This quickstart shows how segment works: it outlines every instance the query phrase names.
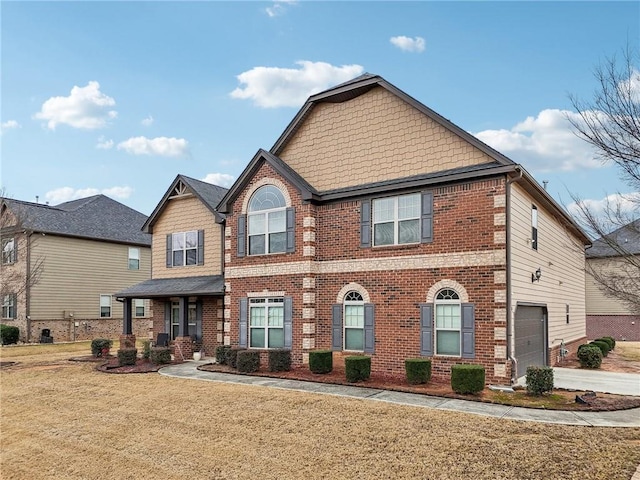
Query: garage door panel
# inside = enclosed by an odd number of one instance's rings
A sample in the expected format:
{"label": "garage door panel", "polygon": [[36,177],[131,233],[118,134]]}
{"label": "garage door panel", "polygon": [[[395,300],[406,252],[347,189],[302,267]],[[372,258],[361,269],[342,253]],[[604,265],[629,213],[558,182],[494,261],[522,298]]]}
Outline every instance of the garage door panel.
{"label": "garage door panel", "polygon": [[517,370],[518,377],[525,375],[528,366],[544,366],[546,362],[545,329],[545,322],[544,309],[540,307],[518,306],[516,310],[515,319],[515,355],[518,363]]}

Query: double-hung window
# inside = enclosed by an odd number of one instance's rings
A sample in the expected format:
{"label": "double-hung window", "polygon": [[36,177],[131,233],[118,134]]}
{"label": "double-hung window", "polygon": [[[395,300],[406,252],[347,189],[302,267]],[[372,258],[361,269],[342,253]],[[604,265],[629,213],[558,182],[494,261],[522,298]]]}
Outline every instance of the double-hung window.
{"label": "double-hung window", "polygon": [[443,289],[436,295],[435,306],[436,354],[441,355],[461,356],[461,306],[460,299],[457,293],[450,289]]}
{"label": "double-hung window", "polygon": [[373,232],[374,246],[416,243],[420,243],[420,238],[421,194],[414,194],[383,198],[373,200]]}
{"label": "double-hung window", "polygon": [[284,348],[284,298],[268,298],[256,299],[252,298],[249,302],[249,347],[254,348]]}
{"label": "double-hung window", "polygon": [[198,234],[197,230],[188,232],[172,233],[172,250],[173,266],[182,266],[197,265]]}
{"label": "double-hung window", "polygon": [[531,245],[534,250],[538,250],[538,210],[536,206],[532,204],[531,215],[531,220],[532,232]]}
{"label": "double-hung window", "polygon": [[15,263],[16,259],[16,249],[15,238],[7,238],[2,240],[2,264],[11,264]]}
{"label": "double-hung window", "polygon": [[143,317],[145,316],[145,312],[144,299],[134,299],[134,306],[135,316],[138,317]]}
{"label": "double-hung window", "polygon": [[128,249],[128,270],[139,270],[140,266],[140,248],[130,247]]}
{"label": "double-hung window", "polygon": [[111,318],[112,295],[100,295],[100,318]]}
{"label": "double-hung window", "polygon": [[287,222],[286,201],[281,191],[273,185],[263,185],[252,196],[248,206],[248,231],[249,255],[256,255],[272,253],[281,253],[287,251]]}
{"label": "double-hung window", "polygon": [[14,319],[17,317],[16,312],[16,294],[9,294],[2,297],[2,318],[10,319]]}
{"label": "double-hung window", "polygon": [[364,303],[362,295],[356,291],[352,291],[347,293],[344,300],[344,350],[351,351],[364,351]]}

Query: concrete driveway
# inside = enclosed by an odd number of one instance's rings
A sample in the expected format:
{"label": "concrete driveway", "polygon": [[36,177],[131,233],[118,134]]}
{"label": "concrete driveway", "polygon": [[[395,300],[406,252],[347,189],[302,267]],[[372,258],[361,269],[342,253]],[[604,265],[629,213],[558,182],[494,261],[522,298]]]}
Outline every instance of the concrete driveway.
{"label": "concrete driveway", "polygon": [[625,395],[640,396],[640,374],[609,372],[594,370],[562,368],[554,367],[554,387],[559,388],[573,390],[589,390],[597,392]]}

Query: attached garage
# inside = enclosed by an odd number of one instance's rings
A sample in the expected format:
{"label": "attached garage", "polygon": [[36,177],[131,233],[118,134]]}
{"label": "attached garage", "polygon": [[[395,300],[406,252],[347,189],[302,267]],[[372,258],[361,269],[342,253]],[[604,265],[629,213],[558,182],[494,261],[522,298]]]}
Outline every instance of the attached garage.
{"label": "attached garage", "polygon": [[521,377],[525,375],[528,366],[547,366],[547,311],[545,306],[534,306],[518,304],[515,313],[515,356],[517,360],[517,376]]}

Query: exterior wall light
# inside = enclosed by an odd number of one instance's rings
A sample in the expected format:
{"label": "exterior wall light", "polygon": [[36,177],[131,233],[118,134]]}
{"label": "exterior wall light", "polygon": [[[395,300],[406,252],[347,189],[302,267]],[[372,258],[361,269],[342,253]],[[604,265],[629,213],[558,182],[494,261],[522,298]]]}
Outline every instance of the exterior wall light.
{"label": "exterior wall light", "polygon": [[532,273],[531,278],[532,283],[540,280],[542,273],[540,268],[539,268],[534,272],[536,273]]}

